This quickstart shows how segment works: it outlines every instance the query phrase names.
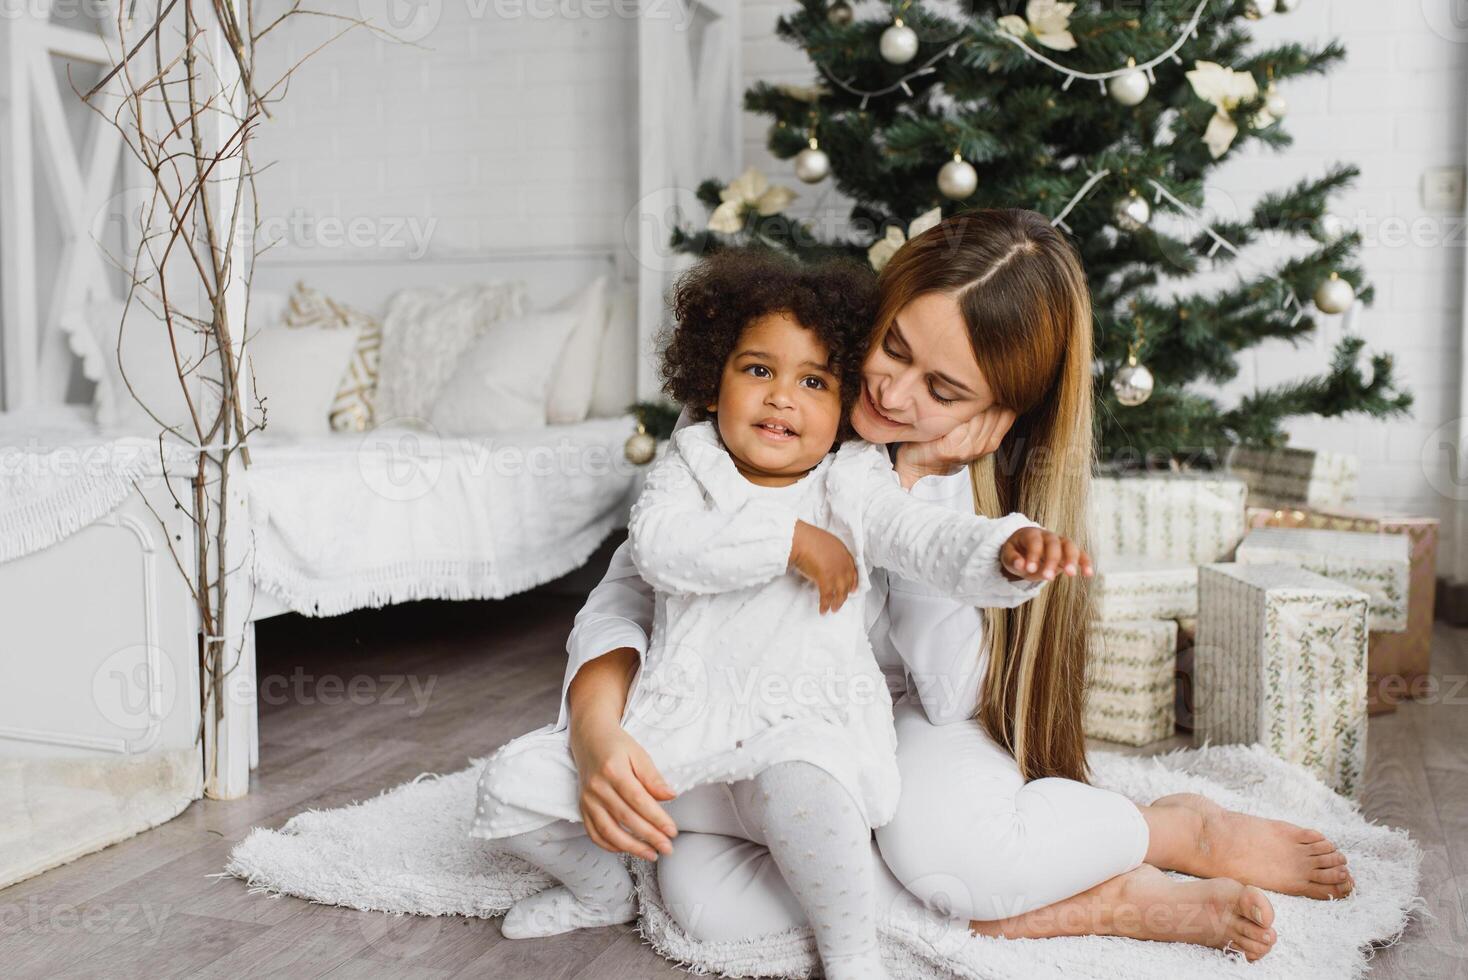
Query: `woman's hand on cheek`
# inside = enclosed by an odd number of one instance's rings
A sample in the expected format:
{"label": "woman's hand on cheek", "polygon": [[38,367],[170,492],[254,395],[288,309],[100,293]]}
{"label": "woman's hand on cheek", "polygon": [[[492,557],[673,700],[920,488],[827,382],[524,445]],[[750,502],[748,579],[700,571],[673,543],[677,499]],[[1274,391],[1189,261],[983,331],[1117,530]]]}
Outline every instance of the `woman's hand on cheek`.
{"label": "woman's hand on cheek", "polygon": [[1011,580],[1048,581],[1060,574],[1092,577],[1094,571],[1090,557],[1073,541],[1039,527],[1027,527],[1015,532],[1001,548],[999,560],[1006,576]]}
{"label": "woman's hand on cheek", "polygon": [[927,442],[910,442],[899,445],[895,467],[904,488],[910,489],[915,482],[925,476],[952,474],[974,461],[995,452],[1017,417],[1012,410],[995,405],[979,413],[967,422],[960,424],[944,436]]}

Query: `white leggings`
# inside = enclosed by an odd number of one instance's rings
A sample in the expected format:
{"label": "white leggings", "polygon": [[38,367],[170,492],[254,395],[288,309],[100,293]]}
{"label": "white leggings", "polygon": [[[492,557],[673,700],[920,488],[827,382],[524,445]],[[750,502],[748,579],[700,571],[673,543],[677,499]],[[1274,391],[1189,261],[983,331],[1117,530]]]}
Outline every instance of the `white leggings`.
{"label": "white leggings", "polygon": [[[1137,806],[1119,794],[1070,780],[1049,777],[1024,783],[1013,758],[990,739],[977,720],[933,726],[917,704],[905,702],[894,707],[902,791],[896,818],[877,830],[871,856],[880,897],[902,887],[932,908],[959,920],[991,921],[1021,914],[1070,897],[1142,864],[1148,845],[1147,826]],[[695,938],[711,941],[745,938],[805,925],[799,906],[764,846],[732,836],[727,797],[703,786],[664,805],[680,829],[671,853],[657,861],[660,890],[671,915]]]}

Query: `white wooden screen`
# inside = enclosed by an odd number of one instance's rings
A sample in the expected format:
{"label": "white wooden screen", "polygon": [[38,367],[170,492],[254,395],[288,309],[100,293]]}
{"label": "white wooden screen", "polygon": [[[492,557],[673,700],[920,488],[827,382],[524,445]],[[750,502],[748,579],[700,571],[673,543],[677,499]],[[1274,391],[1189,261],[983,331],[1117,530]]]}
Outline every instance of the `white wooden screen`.
{"label": "white wooden screen", "polygon": [[[108,121],[87,112],[83,141],[75,141],[67,120],[78,112],[76,96],[55,66],[57,58],[103,66],[112,63],[106,47],[115,27],[102,17],[99,34],[88,20],[76,26],[50,22],[53,0],[26,0],[0,16],[0,382],[0,407],[11,409],[62,402],[71,366],[70,355],[57,325],[66,312],[91,298],[100,300],[115,292],[99,242],[108,217],[123,156],[120,136]],[[38,244],[48,237],[61,241],[60,259],[54,264],[37,262]]]}

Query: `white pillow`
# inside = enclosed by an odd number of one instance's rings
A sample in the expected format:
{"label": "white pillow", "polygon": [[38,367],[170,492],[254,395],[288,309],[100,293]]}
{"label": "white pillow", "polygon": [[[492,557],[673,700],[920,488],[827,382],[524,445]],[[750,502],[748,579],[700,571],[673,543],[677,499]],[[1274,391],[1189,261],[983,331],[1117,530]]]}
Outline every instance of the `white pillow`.
{"label": "white pillow", "polygon": [[[154,313],[155,302],[136,297],[124,312],[123,301],[110,299],[91,302],[63,316],[60,323],[72,352],[82,359],[83,376],[97,384],[93,394],[94,419],[105,434],[155,435],[161,426],[136,400],[134,392],[163,423],[176,428],[187,437],[193,437],[192,424],[177,372],[165,322]],[[257,324],[278,322],[284,307],[284,295],[260,290],[252,295],[250,309],[251,332]],[[180,326],[176,330],[178,351],[187,364],[197,364],[204,350],[199,332]],[[197,368],[189,387],[198,404],[200,386],[197,375],[208,372],[212,364]],[[119,365],[118,337],[120,328],[122,340]]]}
{"label": "white pillow", "polygon": [[625,415],[630,405],[637,401],[638,334],[636,293],[633,289],[624,287],[616,291],[610,298],[608,323],[603,337],[589,414],[593,417],[619,417]]}
{"label": "white pillow", "polygon": [[280,326],[260,331],[248,339],[246,350],[253,369],[254,395],[250,402],[252,411],[257,400],[265,400],[265,435],[318,436],[331,434],[330,416],[342,376],[357,345],[360,329]]}
{"label": "white pillow", "polygon": [[475,434],[543,427],[546,423],[546,404],[552,378],[568,338],[579,323],[577,312],[569,310],[552,310],[501,321],[492,325],[465,355],[434,406],[430,421],[443,434]]}
{"label": "white pillow", "polygon": [[376,399],[376,419],[379,424],[400,417],[426,418],[465,353],[491,325],[507,317],[517,316],[526,310],[526,284],[522,281],[481,283],[451,288],[415,288],[401,290],[391,299],[382,323],[382,337]]}
{"label": "white pillow", "polygon": [[609,277],[601,276],[553,308],[557,311],[565,310],[574,313],[577,321],[561,355],[552,377],[546,408],[546,421],[553,424],[572,424],[584,421],[590,407],[608,316],[607,290]]}

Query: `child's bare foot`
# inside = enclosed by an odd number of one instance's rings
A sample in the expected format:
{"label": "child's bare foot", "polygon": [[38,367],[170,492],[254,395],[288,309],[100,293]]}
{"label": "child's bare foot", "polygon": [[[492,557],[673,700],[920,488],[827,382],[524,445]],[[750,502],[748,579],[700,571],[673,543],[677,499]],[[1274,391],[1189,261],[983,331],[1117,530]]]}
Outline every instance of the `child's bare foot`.
{"label": "child's bare foot", "polygon": [[1344,855],[1321,833],[1282,821],[1265,819],[1228,810],[1198,794],[1176,794],[1156,800],[1153,807],[1178,807],[1192,812],[1198,819],[1197,846],[1183,851],[1172,869],[1204,878],[1231,878],[1272,891],[1318,899],[1339,899],[1348,896],[1355,886]]}
{"label": "child's bare foot", "polygon": [[1178,880],[1149,865],[1142,865],[1071,899],[1003,921],[971,921],[970,930],[979,935],[1009,938],[1045,938],[1057,936],[1108,935],[1151,941],[1190,943],[1220,949],[1241,951],[1250,962],[1269,953],[1278,937],[1272,927],[1274,911],[1266,895],[1256,887],[1225,878]]}

